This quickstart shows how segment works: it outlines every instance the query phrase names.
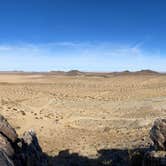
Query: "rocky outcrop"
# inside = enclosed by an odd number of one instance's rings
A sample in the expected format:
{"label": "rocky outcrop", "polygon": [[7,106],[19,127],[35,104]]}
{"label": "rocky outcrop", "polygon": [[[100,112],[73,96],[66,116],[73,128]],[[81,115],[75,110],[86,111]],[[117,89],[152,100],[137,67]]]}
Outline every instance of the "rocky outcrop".
{"label": "rocky outcrop", "polygon": [[47,159],[44,155],[38,143],[38,141],[35,132],[31,130],[27,132],[24,133],[22,138],[20,140],[14,128],[12,128],[5,118],[1,115],[0,116],[0,166],[44,166],[48,165],[47,160]]}
{"label": "rocky outcrop", "polygon": [[12,166],[14,165],[13,158],[15,154],[15,151],[14,144],[16,141],[18,137],[16,132],[10,125],[5,118],[1,115],[0,116],[0,165],[7,166]]}
{"label": "rocky outcrop", "polygon": [[1,115],[0,116],[0,133],[2,134],[10,140],[10,141],[15,142],[18,137],[17,133],[16,132],[10,125],[5,118]]}
{"label": "rocky outcrop", "polygon": [[155,150],[164,150],[165,152],[166,148],[166,119],[157,119],[154,123],[154,124],[150,131],[150,137],[152,140],[154,144]]}
{"label": "rocky outcrop", "polygon": [[20,166],[24,165],[29,166],[44,166],[48,165],[47,162],[48,162],[47,159],[43,153],[38,143],[38,141],[36,135],[34,131],[30,130],[30,131],[24,133],[22,139],[17,143],[18,147],[17,148],[17,152],[16,152],[14,157],[15,161],[15,165]]}
{"label": "rocky outcrop", "polygon": [[157,119],[154,123],[150,131],[150,137],[153,142],[154,148],[154,150],[150,151],[145,154],[143,162],[143,166],[166,166],[166,119]]}
{"label": "rocky outcrop", "polygon": [[13,156],[14,154],[14,150],[11,144],[8,140],[8,138],[7,138],[1,134],[0,135],[0,150],[2,150],[9,156]]}

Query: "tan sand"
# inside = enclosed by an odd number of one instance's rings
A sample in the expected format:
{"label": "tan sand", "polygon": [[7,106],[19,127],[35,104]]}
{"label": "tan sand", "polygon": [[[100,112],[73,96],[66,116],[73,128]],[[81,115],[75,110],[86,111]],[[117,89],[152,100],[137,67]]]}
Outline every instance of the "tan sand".
{"label": "tan sand", "polygon": [[43,150],[48,153],[53,155],[62,150],[68,149],[72,152],[77,152],[83,155],[95,155],[97,150],[101,149],[135,147],[144,144],[146,145],[149,141],[148,135],[149,129],[153,121],[158,117],[166,117],[166,75],[142,73],[136,74],[123,74],[103,75],[86,76],[79,73],[76,77],[73,73],[68,76],[56,74],[54,72],[50,74],[42,73],[15,73],[0,73],[0,113],[4,115],[21,136],[23,132],[33,128],[36,132]]}

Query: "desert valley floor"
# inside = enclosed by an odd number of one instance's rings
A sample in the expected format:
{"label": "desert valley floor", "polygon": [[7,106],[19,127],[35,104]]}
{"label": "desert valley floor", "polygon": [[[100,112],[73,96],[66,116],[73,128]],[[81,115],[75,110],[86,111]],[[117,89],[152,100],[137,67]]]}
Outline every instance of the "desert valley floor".
{"label": "desert valley floor", "polygon": [[60,151],[68,149],[72,152],[76,152],[82,155],[88,156],[92,156],[96,155],[97,151],[101,149],[124,148],[131,148],[148,144],[150,143],[149,137],[149,130],[154,120],[158,117],[166,117],[166,74],[145,73],[127,74],[91,75],[73,74],[69,75],[49,73],[21,73],[17,72],[9,73],[0,73],[0,113],[5,116],[12,126],[16,129],[20,136],[26,131],[33,128],[37,134],[41,146],[43,151],[51,155],[55,155]]}

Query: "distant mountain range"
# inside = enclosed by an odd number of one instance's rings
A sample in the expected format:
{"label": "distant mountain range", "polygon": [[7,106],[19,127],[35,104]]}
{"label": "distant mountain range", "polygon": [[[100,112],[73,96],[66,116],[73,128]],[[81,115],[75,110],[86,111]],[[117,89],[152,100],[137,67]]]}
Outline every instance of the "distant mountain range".
{"label": "distant mountain range", "polygon": [[107,77],[111,76],[126,75],[150,75],[163,74],[165,73],[161,73],[151,70],[144,70],[136,71],[132,72],[127,70],[126,71],[118,72],[85,72],[77,70],[71,70],[66,72],[62,71],[52,71],[48,73],[59,75],[74,76],[98,76]]}
{"label": "distant mountain range", "polygon": [[42,72],[32,72],[16,71],[0,71],[0,74],[46,74],[51,75],[68,76],[95,76],[106,77],[115,76],[136,75],[161,75],[166,74],[166,73],[162,73],[151,70],[150,70],[146,69],[148,70],[133,71],[135,72],[127,71],[129,70],[118,72],[85,72],[77,70],[63,71],[58,71]]}

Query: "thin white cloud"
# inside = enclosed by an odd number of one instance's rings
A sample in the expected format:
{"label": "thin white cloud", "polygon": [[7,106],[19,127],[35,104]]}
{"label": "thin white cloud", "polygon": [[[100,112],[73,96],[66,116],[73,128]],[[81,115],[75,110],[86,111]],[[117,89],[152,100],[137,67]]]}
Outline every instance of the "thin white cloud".
{"label": "thin white cloud", "polygon": [[97,43],[93,43],[87,42],[88,43],[70,42],[56,42],[58,43],[36,44],[29,43],[13,44],[0,44],[0,70],[15,70],[38,71],[61,70],[67,70],[76,69],[88,71],[112,71],[129,70],[133,70],[150,69],[160,71],[166,71],[166,66],[165,68],[166,61],[166,57],[156,53],[151,53],[144,50],[140,48],[140,43],[135,47],[131,47],[130,45],[124,44]]}

